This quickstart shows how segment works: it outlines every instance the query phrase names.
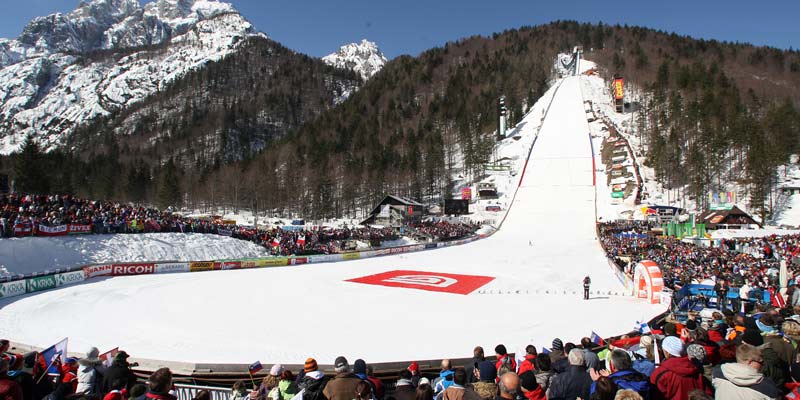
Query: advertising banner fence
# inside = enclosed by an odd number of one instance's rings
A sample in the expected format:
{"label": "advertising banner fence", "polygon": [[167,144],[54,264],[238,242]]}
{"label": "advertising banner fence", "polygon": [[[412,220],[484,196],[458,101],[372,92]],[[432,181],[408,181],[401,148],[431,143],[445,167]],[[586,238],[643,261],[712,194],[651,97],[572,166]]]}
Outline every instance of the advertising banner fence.
{"label": "advertising banner fence", "polygon": [[54,275],[46,275],[48,276],[35,277],[26,279],[26,292],[30,293],[35,292],[51,289],[56,287],[56,280]]}
{"label": "advertising banner fence", "polygon": [[56,286],[59,287],[72,284],[79,283],[85,280],[84,270],[79,270],[81,271],[77,271],[55,274]]}
{"label": "advertising banner fence", "polygon": [[210,261],[206,262],[190,262],[189,265],[189,271],[191,272],[195,272],[210,271],[214,270],[214,262]]}
{"label": "advertising banner fence", "polygon": [[189,272],[189,263],[161,263],[155,265],[155,273],[159,274],[168,273]]}
{"label": "advertising banner fence", "polygon": [[155,263],[127,263],[125,264],[112,264],[112,275],[115,276],[139,275],[146,274],[151,274],[155,273]]}
{"label": "advertising banner fence", "polygon": [[37,236],[47,236],[45,237],[54,236],[63,236],[68,234],[68,225],[63,225],[51,226],[41,225],[41,223],[38,227],[38,231]]}
{"label": "advertising banner fence", "polygon": [[0,298],[11,297],[26,294],[26,283],[23,279],[18,281],[7,282],[0,284]]}

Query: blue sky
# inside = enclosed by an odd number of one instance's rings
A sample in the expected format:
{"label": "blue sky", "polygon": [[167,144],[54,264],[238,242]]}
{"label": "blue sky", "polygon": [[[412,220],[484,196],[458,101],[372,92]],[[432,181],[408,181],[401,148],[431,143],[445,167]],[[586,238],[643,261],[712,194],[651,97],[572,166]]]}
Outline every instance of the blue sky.
{"label": "blue sky", "polygon": [[[560,19],[572,19],[584,22],[602,22],[645,26],[695,37],[742,42],[786,48],[800,49],[800,0],[754,2],[750,1],[675,0],[665,1],[640,0],[636,1],[530,0],[495,1],[461,0],[396,1],[376,0],[228,0],[261,31],[290,48],[314,56],[322,56],[336,50],[340,45],[366,38],[377,43],[389,59],[404,54],[416,55],[429,48],[439,46],[449,41],[476,34],[485,35],[526,25],[537,25]],[[0,37],[15,38],[31,18],[55,12],[65,12],[77,7],[79,0],[0,0]]]}

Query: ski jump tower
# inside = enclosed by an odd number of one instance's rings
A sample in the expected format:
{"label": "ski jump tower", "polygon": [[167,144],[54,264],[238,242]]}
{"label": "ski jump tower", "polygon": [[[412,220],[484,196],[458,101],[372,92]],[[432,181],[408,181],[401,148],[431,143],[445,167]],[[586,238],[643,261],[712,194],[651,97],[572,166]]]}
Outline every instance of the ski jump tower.
{"label": "ski jump tower", "polygon": [[566,62],[562,59],[561,61],[562,65],[567,72],[571,76],[575,76],[579,74],[580,68],[580,60],[582,52],[582,46],[575,46],[573,50],[572,56],[569,62]]}

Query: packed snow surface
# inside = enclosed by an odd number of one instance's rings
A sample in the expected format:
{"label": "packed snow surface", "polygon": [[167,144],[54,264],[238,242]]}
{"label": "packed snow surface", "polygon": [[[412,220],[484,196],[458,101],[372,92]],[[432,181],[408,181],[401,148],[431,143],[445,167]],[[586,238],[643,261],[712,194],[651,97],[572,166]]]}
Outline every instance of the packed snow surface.
{"label": "packed snow surface", "polygon": [[[555,336],[572,343],[594,331],[604,337],[630,330],[637,320],[646,320],[664,308],[613,294],[622,291],[597,240],[595,230],[595,190],[592,184],[592,154],[578,76],[562,82],[537,138],[521,185],[500,231],[486,239],[457,247],[330,264],[312,264],[292,267],[124,277],[97,280],[0,302],[0,336],[28,344],[46,347],[68,335],[71,350],[80,351],[91,345],[104,349],[119,346],[135,357],[176,361],[242,363],[298,363],[312,355],[322,363],[331,363],[338,354],[374,362],[470,356],[475,344],[491,349],[499,342],[518,352],[528,344],[548,347]],[[352,283],[346,280],[394,270],[407,270],[488,276],[496,279],[468,295],[453,294]],[[542,114],[531,112],[518,127],[519,142],[530,141]],[[592,277],[593,289],[605,291],[588,301],[582,300],[581,281],[586,274]],[[131,314],[131,309],[148,311]]]}
{"label": "packed snow surface", "polygon": [[153,233],[143,234],[92,235],[63,237],[32,237],[4,239],[0,240],[0,262],[7,271],[0,270],[0,274],[26,274],[50,269],[70,267],[88,264],[114,262],[167,261],[195,261],[255,257],[264,257],[269,255],[265,248],[254,243],[224,236],[189,233]]}

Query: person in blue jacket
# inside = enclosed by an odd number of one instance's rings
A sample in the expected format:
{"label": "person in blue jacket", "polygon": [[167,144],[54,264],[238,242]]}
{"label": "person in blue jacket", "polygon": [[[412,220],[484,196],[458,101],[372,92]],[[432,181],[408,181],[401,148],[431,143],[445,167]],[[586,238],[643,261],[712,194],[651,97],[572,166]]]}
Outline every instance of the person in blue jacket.
{"label": "person in blue jacket", "polygon": [[[637,371],[632,368],[632,361],[630,355],[624,350],[617,349],[611,352],[609,366],[610,370],[604,370],[597,372],[590,370],[590,375],[595,382],[602,376],[606,376],[610,379],[621,389],[630,389],[635,391],[641,395],[643,399],[650,400],[650,391],[651,385],[648,377]],[[591,388],[591,393],[595,392],[595,383],[593,382]]]}

